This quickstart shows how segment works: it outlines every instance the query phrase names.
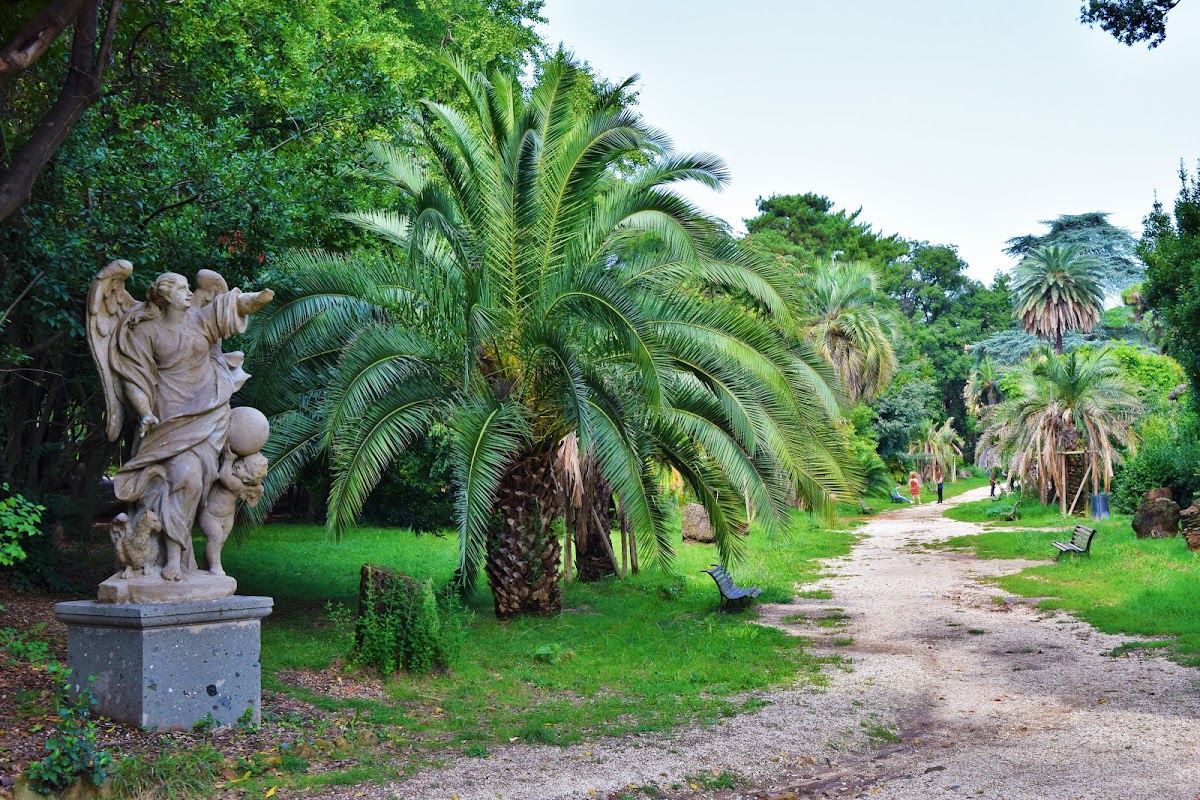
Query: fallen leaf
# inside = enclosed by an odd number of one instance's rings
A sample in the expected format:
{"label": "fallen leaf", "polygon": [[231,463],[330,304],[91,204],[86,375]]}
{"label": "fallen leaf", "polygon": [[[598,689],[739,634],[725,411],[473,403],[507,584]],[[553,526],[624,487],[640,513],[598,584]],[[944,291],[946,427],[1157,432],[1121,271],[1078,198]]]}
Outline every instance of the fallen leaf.
{"label": "fallen leaf", "polygon": [[264,800],[266,800],[274,796],[277,790],[275,786],[270,787],[264,795]]}

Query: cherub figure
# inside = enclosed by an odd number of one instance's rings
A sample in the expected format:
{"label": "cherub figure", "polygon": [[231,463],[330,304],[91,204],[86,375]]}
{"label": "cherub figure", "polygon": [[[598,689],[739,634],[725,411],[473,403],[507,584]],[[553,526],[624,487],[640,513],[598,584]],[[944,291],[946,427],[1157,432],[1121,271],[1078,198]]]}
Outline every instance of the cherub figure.
{"label": "cherub figure", "polygon": [[154,512],[145,508],[134,515],[132,521],[126,513],[118,514],[109,530],[119,561],[125,568],[116,576],[128,580],[140,569],[143,575],[151,575],[151,569],[158,569],[162,549],[160,539],[162,528],[160,520]]}
{"label": "cherub figure", "polygon": [[205,553],[209,572],[214,575],[225,575],[219,555],[234,523],[237,501],[241,500],[254,507],[265,492],[262,483],[268,472],[268,461],[259,451],[240,458],[230,449],[226,448],[223,462],[216,481],[209,493],[207,501],[199,513],[198,524],[206,539]]}

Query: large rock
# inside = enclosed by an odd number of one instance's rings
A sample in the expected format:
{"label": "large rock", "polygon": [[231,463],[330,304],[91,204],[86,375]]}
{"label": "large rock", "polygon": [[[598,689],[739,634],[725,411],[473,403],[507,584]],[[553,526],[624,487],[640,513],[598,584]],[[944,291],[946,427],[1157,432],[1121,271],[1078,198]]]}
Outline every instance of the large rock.
{"label": "large rock", "polygon": [[1181,512],[1181,531],[1187,543],[1188,549],[1193,552],[1200,551],[1200,506],[1197,501]]}
{"label": "large rock", "polygon": [[1138,538],[1169,538],[1178,535],[1181,516],[1178,504],[1170,499],[1161,497],[1144,502],[1133,515],[1132,526]]}
{"label": "large rock", "polygon": [[693,503],[686,506],[683,513],[682,529],[684,540],[699,543],[715,543],[715,537],[706,511],[702,505],[697,503]]}

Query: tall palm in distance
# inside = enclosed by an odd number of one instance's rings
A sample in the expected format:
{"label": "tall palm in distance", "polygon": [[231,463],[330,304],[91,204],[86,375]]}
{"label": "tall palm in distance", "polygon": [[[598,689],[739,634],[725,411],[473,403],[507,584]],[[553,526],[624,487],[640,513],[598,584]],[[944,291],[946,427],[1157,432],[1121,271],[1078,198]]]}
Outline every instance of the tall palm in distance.
{"label": "tall palm in distance", "polygon": [[898,369],[893,343],[897,321],[894,314],[881,304],[885,297],[878,287],[879,279],[873,268],[865,262],[840,262],[836,261],[816,262],[800,276],[802,313],[799,326],[802,335],[834,368],[845,387],[849,404],[875,399],[886,387]]}
{"label": "tall palm in distance", "polygon": [[554,62],[527,95],[513,74],[477,75],[460,62],[452,65],[474,106],[469,115],[429,101],[423,137],[434,159],[427,165],[390,147],[376,146],[370,173],[401,190],[409,213],[370,211],[346,216],[390,247],[353,255],[297,254],[288,263],[296,282],[252,331],[255,360],[271,363],[279,385],[262,389],[279,397],[268,491],[278,493],[303,462],[327,451],[333,470],[327,525],[335,536],[353,525],[362,504],[392,459],[439,419],[450,429],[456,481],[460,576],[467,587],[484,567],[499,617],[555,613],[561,606],[558,539],[553,522],[565,513],[566,481],[559,468],[561,443],[574,435],[582,457],[595,460],[600,484],[616,495],[644,554],[668,561],[672,550],[653,472],[659,463],[675,468],[709,513],[723,562],[736,558],[749,513],[768,526],[780,524],[795,493],[811,507],[824,510],[846,495],[848,457],[836,428],[839,398],[832,372],[815,353],[788,337],[795,287],[785,272],[750,255],[672,188],[687,180],[718,188],[725,180],[724,166],[712,156],[674,154],[665,137],[624,107],[615,93],[592,95],[583,75],[570,63]]}
{"label": "tall palm in distance", "polygon": [[1074,246],[1045,246],[1033,249],[1014,269],[1011,287],[1015,301],[1015,314],[1026,332],[1051,340],[1056,354],[1063,354],[1063,333],[1072,330],[1090,332],[1098,320],[1103,309],[1104,295],[1099,265],[1096,261],[1084,255]]}

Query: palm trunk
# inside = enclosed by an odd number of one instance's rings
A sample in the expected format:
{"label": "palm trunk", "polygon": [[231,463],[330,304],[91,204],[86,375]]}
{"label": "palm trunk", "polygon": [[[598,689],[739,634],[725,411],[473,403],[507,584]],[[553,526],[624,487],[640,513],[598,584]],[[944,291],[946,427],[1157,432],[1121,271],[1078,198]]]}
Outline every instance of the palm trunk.
{"label": "palm trunk", "polygon": [[1055,332],[1055,337],[1054,350],[1055,354],[1060,355],[1064,354],[1063,337],[1061,329],[1057,329]]}
{"label": "palm trunk", "polygon": [[516,460],[501,482],[497,495],[496,506],[499,518],[497,528],[489,540],[485,569],[492,590],[496,616],[503,620],[520,614],[553,615],[562,611],[562,593],[559,581],[561,550],[552,522],[559,514],[559,491],[554,472],[554,451],[549,449],[543,452],[528,453]]}
{"label": "palm trunk", "polygon": [[576,562],[580,581],[595,581],[618,572],[616,556],[611,543],[611,533],[613,521],[611,506],[612,490],[601,474],[595,460],[589,456],[583,458],[580,468],[582,491],[582,507],[576,510],[575,521]]}

